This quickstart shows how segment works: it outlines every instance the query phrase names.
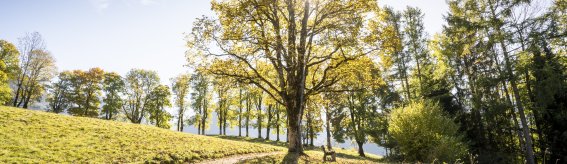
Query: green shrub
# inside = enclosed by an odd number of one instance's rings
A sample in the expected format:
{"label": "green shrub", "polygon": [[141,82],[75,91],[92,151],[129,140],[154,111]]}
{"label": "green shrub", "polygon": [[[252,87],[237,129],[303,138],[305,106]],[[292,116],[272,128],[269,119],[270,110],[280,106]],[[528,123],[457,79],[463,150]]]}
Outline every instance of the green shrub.
{"label": "green shrub", "polygon": [[433,161],[454,162],[466,153],[466,145],[460,141],[462,137],[458,134],[458,125],[454,123],[452,119],[447,117],[442,111],[438,104],[428,101],[421,100],[410,103],[408,106],[394,110],[391,115],[388,131],[397,142],[400,153],[406,161],[414,161],[429,162]]}

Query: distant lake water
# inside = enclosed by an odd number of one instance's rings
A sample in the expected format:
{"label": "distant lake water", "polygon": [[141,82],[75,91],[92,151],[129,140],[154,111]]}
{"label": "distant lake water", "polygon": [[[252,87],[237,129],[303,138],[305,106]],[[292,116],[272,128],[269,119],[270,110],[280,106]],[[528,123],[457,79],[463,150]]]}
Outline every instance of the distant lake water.
{"label": "distant lake water", "polygon": [[[363,145],[364,153],[368,153],[384,156],[386,153],[384,148],[379,146],[374,143],[367,143]],[[205,134],[212,135],[219,134],[219,130],[217,122],[216,114],[213,112],[211,120],[210,128],[205,131]],[[332,145],[334,147],[338,147],[346,149],[353,149],[357,150],[358,145],[354,142],[348,140],[344,143],[338,143],[333,140]],[[326,133],[325,131],[318,133],[314,141],[314,145],[318,146],[326,144]],[[191,126],[185,125],[183,132],[197,134],[197,129],[195,126]],[[235,126],[226,130],[227,135],[238,136],[238,127]],[[249,130],[249,137],[253,138],[257,138],[258,134],[258,130],[250,125]],[[276,140],[276,135],[274,129],[276,128],[271,128],[270,140]],[[286,137],[285,133],[280,133],[280,141],[286,141]],[[262,127],[262,137],[265,138],[266,136],[266,129]],[[245,128],[242,128],[242,136],[245,136]],[[251,123],[253,122],[251,119]]]}

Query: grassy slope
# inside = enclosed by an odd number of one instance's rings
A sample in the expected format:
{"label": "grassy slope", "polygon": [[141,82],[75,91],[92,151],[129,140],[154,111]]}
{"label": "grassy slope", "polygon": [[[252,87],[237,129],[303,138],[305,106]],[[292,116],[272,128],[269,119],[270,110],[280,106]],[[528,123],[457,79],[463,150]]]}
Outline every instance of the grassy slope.
{"label": "grassy slope", "polygon": [[0,163],[14,162],[25,163],[52,162],[56,163],[67,162],[81,163],[87,161],[92,163],[157,162],[161,161],[188,162],[193,162],[205,159],[219,158],[230,155],[260,152],[281,151],[286,150],[281,147],[263,144],[227,140],[213,137],[201,136],[157,128],[150,126],[117,122],[90,118],[74,117],[8,107],[0,106]]}

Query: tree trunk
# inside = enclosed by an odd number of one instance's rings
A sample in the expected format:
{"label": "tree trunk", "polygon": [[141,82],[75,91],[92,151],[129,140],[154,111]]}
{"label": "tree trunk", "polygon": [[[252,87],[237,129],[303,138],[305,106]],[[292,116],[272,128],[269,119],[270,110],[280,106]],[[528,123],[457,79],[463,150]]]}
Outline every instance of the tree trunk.
{"label": "tree trunk", "polygon": [[258,138],[262,138],[261,132],[262,126],[262,108],[261,110],[262,106],[262,95],[260,94],[258,98],[257,111],[258,111],[257,116],[258,133]]}
{"label": "tree trunk", "polygon": [[[514,128],[513,131],[515,131],[517,133],[519,142],[519,146],[522,147],[524,143],[522,134],[521,130],[518,130],[520,127],[517,119],[516,112],[513,106],[514,105],[512,102],[511,97],[509,93],[508,88],[506,81],[507,80],[502,80],[502,90],[504,91],[506,100],[508,104],[512,106],[511,110],[510,108],[512,119],[514,124]],[[496,66],[498,73],[502,75],[505,74],[501,69],[499,66]],[[492,57],[495,62],[498,63],[499,63],[498,58],[495,53]],[[529,88],[529,81],[528,83],[528,88]],[[529,89],[528,89],[528,93],[529,93]]]}
{"label": "tree trunk", "polygon": [[222,129],[223,123],[222,124],[222,120],[220,117],[218,122],[219,128],[219,135],[222,135],[222,131],[223,133]]}
{"label": "tree trunk", "polygon": [[202,127],[201,130],[201,134],[204,135],[205,135],[206,123],[207,117],[208,117],[207,115],[208,111],[206,110],[208,110],[206,105],[207,103],[206,104],[206,99],[202,100],[204,101],[202,108],[203,108],[203,116],[201,122]]}
{"label": "tree trunk", "polygon": [[[238,136],[241,137],[242,135],[242,124],[241,126],[242,121],[241,114],[240,114],[239,113],[238,120],[239,120],[238,127]],[[242,111],[242,109],[240,109],[239,112],[241,113]]]}
{"label": "tree trunk", "polygon": [[286,128],[286,143],[289,143],[289,128]]}
{"label": "tree trunk", "polygon": [[500,45],[503,51],[505,62],[505,64],[509,78],[510,84],[511,84],[513,93],[516,100],[516,106],[518,110],[520,116],[520,120],[525,139],[526,157],[527,163],[531,164],[535,164],[535,162],[532,145],[532,137],[531,137],[529,128],[527,123],[527,119],[524,112],[524,109],[516,82],[515,76],[514,76],[511,64],[509,60],[509,56],[506,47],[503,42],[501,40]]}
{"label": "tree trunk", "polygon": [[365,154],[363,149],[363,145],[364,143],[363,142],[359,142],[357,141],[358,146],[358,150],[359,156],[364,157],[365,157]]}
{"label": "tree trunk", "polygon": [[268,119],[266,127],[267,131],[266,129],[266,140],[269,140],[270,138],[270,127],[272,116],[272,104],[270,104],[267,111],[268,117]]}
{"label": "tree trunk", "polygon": [[287,132],[288,148],[288,152],[293,153],[303,154],[303,147],[301,139],[301,112],[303,105],[299,103],[301,102],[297,102],[291,101],[293,102],[288,102],[287,107],[287,118],[288,122],[287,126],[288,134]]}
{"label": "tree trunk", "polygon": [[330,123],[330,116],[329,109],[327,108],[325,108],[326,112],[326,124],[327,144],[328,149],[332,149],[331,140]]}
{"label": "tree trunk", "polygon": [[310,123],[310,128],[309,132],[310,136],[309,134],[310,142],[310,146],[313,147],[314,147],[314,134],[313,125],[314,124]]}
{"label": "tree trunk", "polygon": [[32,93],[31,94],[31,89],[29,93],[28,91],[28,94],[24,101],[24,103],[22,107],[26,109],[28,108],[28,105],[30,101]]}
{"label": "tree trunk", "polygon": [[[532,145],[532,139],[529,128],[527,123],[527,119],[524,112],[524,109],[520,94],[516,82],[516,78],[513,72],[512,65],[504,40],[501,37],[498,41],[501,49],[504,56],[506,70],[512,89],[516,101],[516,105],[520,117],[520,121],[524,135],[525,139],[526,157],[527,163],[531,164],[535,164],[534,155]],[[503,36],[501,27],[502,26],[498,25],[494,27],[497,36]],[[492,19],[497,19],[496,9],[491,4],[490,8],[492,16]]]}
{"label": "tree trunk", "polygon": [[306,133],[305,132],[306,136],[305,135],[306,139],[309,139],[306,141],[306,145],[313,146],[313,132],[312,113],[309,111],[308,110],[307,116]]}
{"label": "tree trunk", "polygon": [[89,90],[87,93],[86,101],[85,99],[85,105],[84,116],[88,116],[88,112],[90,107],[90,102],[89,104],[91,96],[90,96],[91,94]]}
{"label": "tree trunk", "polygon": [[[419,82],[420,88],[420,94],[423,95],[425,94],[421,93],[424,91],[422,77],[421,63],[419,59],[420,59],[419,56],[421,54],[414,54],[416,55],[415,58],[417,70],[417,74]],[[416,49],[417,51],[417,48]]]}
{"label": "tree trunk", "polygon": [[[200,136],[201,132],[201,127],[202,125],[201,120],[198,119],[196,117],[196,123],[198,126],[198,133]],[[198,108],[197,106],[199,114],[201,115],[201,119],[202,119],[203,116],[202,111],[202,107],[199,106]]]}
{"label": "tree trunk", "polygon": [[242,107],[243,103],[242,105],[242,89],[240,89],[239,96],[239,105],[238,122],[238,136],[241,137],[242,135]]}
{"label": "tree trunk", "polygon": [[[178,131],[182,132],[183,130],[183,107],[180,107],[178,116],[177,129]],[[180,105],[183,106],[183,105],[184,104]]]}
{"label": "tree trunk", "polygon": [[291,116],[288,116],[288,142],[288,152],[298,153],[303,152],[303,147],[301,143],[301,139],[300,122],[298,117],[294,117],[290,115]]}
{"label": "tree trunk", "polygon": [[278,106],[276,108],[276,125],[275,123],[276,127],[276,141],[280,141],[280,112]]}
{"label": "tree trunk", "polygon": [[106,119],[109,120],[111,120],[112,116],[112,112],[108,111],[107,111],[106,115]]}
{"label": "tree trunk", "polygon": [[[291,69],[289,69],[287,76],[288,81],[286,90],[282,97],[286,106],[288,125],[288,152],[304,155],[303,148],[301,142],[301,121],[305,105],[305,84],[308,71],[306,53],[306,45],[307,27],[309,12],[303,12],[303,18],[301,21],[301,26],[299,40],[299,47],[295,44],[297,39],[296,32],[297,25],[296,24],[295,1],[289,0],[286,1],[288,14],[288,30],[287,34],[288,44],[287,44],[289,56],[297,56],[297,63],[291,65]],[[304,1],[304,11],[309,11],[309,1]]]}
{"label": "tree trunk", "polygon": [[246,117],[245,123],[246,129],[246,137],[249,137],[249,127],[250,115],[250,111],[251,105],[250,98],[248,98],[247,101]]}
{"label": "tree trunk", "polygon": [[[19,102],[18,102],[16,107],[21,107],[27,109],[27,104],[24,102],[28,102],[26,101],[30,96],[30,89],[31,87],[29,83],[28,82],[26,89],[25,87],[22,91],[21,97]],[[26,106],[23,106],[24,105]]]}
{"label": "tree trunk", "polygon": [[[14,99],[13,104],[14,107],[17,107],[20,94],[22,92],[23,78],[23,74],[22,77],[18,79],[17,89],[16,90]],[[26,71],[25,69],[24,71]],[[25,72],[24,73],[25,75]]]}
{"label": "tree trunk", "polygon": [[225,111],[223,112],[225,116],[223,118],[223,124],[224,122],[223,129],[223,134],[226,135],[228,135],[226,133],[227,125],[228,127],[227,118],[227,111]]}
{"label": "tree trunk", "polygon": [[183,117],[179,118],[181,119],[180,122],[180,132],[183,132],[184,126],[184,121]]}
{"label": "tree trunk", "polygon": [[[202,123],[197,123],[198,127],[198,133],[200,136],[201,132],[201,124]],[[200,120],[198,121],[200,122]]]}

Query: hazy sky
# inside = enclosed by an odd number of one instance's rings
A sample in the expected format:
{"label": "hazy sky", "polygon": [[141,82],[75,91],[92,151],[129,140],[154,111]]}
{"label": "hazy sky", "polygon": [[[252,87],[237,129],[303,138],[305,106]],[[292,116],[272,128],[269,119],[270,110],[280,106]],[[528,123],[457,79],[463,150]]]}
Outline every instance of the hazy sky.
{"label": "hazy sky", "polygon": [[[123,75],[132,68],[138,68],[154,70],[158,72],[163,83],[170,84],[169,79],[186,71],[184,53],[186,49],[183,33],[189,32],[193,21],[202,15],[212,15],[209,0],[48,0],[1,0],[0,5],[0,39],[7,40],[17,45],[17,38],[22,37],[27,32],[37,31],[42,34],[48,49],[56,59],[59,70],[86,69],[93,67],[100,67],[107,71],[115,71]],[[426,14],[425,21],[426,30],[431,34],[440,31],[442,23],[442,14],[446,13],[447,7],[444,0],[383,0],[379,2],[381,6],[386,4],[392,6],[396,9],[404,9],[406,5],[419,6]]]}

